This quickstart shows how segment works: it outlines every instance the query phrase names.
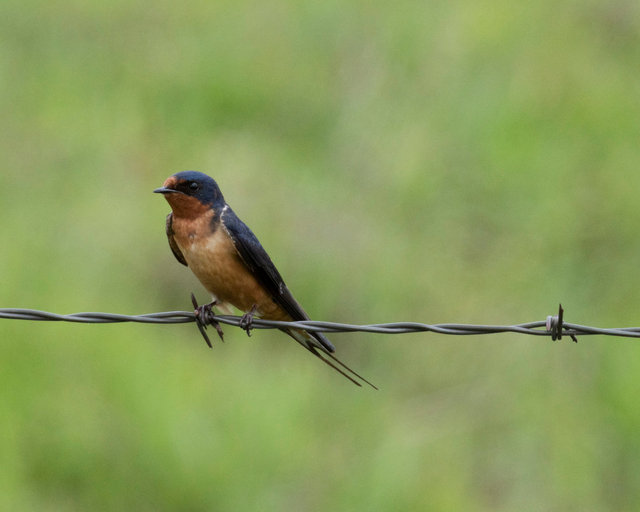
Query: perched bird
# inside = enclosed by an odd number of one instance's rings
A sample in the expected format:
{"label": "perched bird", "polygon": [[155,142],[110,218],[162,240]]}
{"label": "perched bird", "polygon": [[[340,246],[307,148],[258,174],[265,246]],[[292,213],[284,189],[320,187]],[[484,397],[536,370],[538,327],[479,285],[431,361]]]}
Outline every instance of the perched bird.
{"label": "perched bird", "polygon": [[[267,320],[290,321],[309,320],[309,316],[295,299],[265,250],[255,235],[236,215],[226,202],[216,182],[210,177],[197,171],[183,171],[169,177],[161,187],[153,191],[164,195],[172,210],[166,218],[166,232],[171,250],[178,261],[189,267],[201,283],[212,295],[213,301],[204,307],[210,311],[213,306],[230,312],[229,303],[244,312],[242,324],[248,328],[254,315]],[[334,356],[335,347],[323,334],[294,328],[280,329],[289,335],[310,352],[357,385],[361,385],[360,381],[373,385]]]}

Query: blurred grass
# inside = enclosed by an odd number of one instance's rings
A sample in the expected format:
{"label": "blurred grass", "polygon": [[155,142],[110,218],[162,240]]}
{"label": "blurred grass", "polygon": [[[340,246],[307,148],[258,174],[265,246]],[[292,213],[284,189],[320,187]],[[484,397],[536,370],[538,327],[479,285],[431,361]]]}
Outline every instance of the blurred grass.
{"label": "blurred grass", "polygon": [[[188,308],[191,289],[204,299],[202,288],[170,255],[163,232],[167,205],[150,191],[176,170],[197,169],[215,176],[231,205],[261,238],[293,290],[314,318],[350,322],[398,321],[508,323],[545,318],[562,300],[569,321],[607,326],[638,325],[639,152],[640,12],[635,2],[545,1],[524,5],[507,2],[192,2],[19,2],[7,0],[0,7],[0,149],[3,159],[0,194],[5,230],[0,256],[0,305],[65,312],[100,311],[135,313]],[[382,388],[376,393],[353,389],[276,333],[259,332],[250,339],[228,327],[228,343],[209,353],[192,326],[87,326],[4,321],[0,325],[0,509],[7,510],[600,510],[636,510],[640,499],[640,409],[637,404],[640,359],[635,342],[591,337],[575,345],[514,336],[472,337],[334,335],[342,357]]]}

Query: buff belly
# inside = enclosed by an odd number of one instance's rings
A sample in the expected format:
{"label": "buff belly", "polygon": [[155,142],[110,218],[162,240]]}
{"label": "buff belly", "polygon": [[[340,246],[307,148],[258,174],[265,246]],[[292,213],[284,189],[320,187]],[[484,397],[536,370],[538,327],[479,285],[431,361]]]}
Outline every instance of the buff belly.
{"label": "buff belly", "polygon": [[205,236],[199,236],[198,232],[193,232],[187,237],[174,236],[191,270],[207,290],[221,303],[229,303],[242,311],[247,312],[255,305],[257,306],[256,314],[263,318],[278,320],[289,320],[290,316],[276,304],[245,265],[236,250],[231,240],[223,228],[219,227],[215,232]]}

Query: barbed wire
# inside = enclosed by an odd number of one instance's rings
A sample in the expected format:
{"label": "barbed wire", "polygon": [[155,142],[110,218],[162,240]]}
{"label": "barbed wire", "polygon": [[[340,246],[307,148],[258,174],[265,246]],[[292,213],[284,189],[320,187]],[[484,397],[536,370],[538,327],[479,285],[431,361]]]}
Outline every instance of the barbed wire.
{"label": "barbed wire", "polygon": [[540,336],[549,336],[554,340],[559,340],[564,336],[570,337],[577,343],[577,336],[594,335],[640,338],[640,327],[616,328],[601,328],[564,322],[562,305],[556,315],[549,315],[546,320],[510,325],[481,325],[452,323],[430,324],[415,322],[399,322],[361,325],[321,321],[277,321],[254,318],[247,327],[245,317],[229,315],[200,315],[197,307],[195,311],[173,311],[136,315],[128,315],[98,312],[88,312],[63,315],[39,310],[15,308],[0,308],[0,319],[10,319],[40,321],[59,321],[81,323],[114,323],[131,322],[153,324],[176,324],[196,322],[206,340],[208,341],[204,329],[208,325],[219,323],[243,328],[248,334],[250,329],[274,329],[291,328],[323,333],[352,332],[360,332],[380,334],[398,334],[428,332],[450,335],[480,335],[504,333],[513,333]]}

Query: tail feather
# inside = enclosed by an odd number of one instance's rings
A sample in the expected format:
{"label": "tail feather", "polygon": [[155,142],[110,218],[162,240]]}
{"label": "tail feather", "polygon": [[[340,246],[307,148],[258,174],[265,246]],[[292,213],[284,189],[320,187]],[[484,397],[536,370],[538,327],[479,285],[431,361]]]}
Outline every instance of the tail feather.
{"label": "tail feather", "polygon": [[316,332],[309,332],[307,333],[320,343],[323,347],[323,348],[332,353],[335,352],[335,347],[322,333]]}
{"label": "tail feather", "polygon": [[[378,390],[377,386],[376,386],[368,380],[358,373],[332,354],[327,352],[326,356],[327,356],[354,375],[365,383],[372,387],[373,389]],[[340,371],[337,367],[336,370]]]}
{"label": "tail feather", "polygon": [[369,385],[374,389],[379,390],[376,386],[348,366],[331,353],[335,351],[335,348],[328,339],[319,333],[312,333],[298,329],[281,329],[293,338],[301,345],[315,356],[356,385],[361,387],[362,385],[357,379]]}

